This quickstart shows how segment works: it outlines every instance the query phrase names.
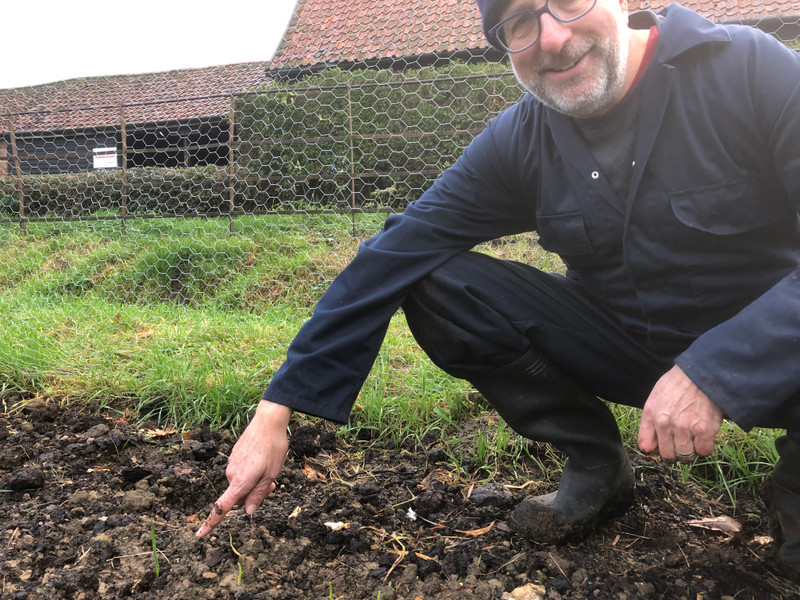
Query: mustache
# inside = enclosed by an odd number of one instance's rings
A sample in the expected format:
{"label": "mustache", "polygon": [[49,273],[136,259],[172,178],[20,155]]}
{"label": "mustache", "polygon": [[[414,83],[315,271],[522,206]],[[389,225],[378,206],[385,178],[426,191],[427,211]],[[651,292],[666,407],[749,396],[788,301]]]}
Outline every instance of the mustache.
{"label": "mustache", "polygon": [[556,54],[546,54],[541,57],[536,67],[536,71],[540,73],[553,70],[564,70],[572,66],[588,53],[594,45],[594,40],[586,39],[577,45],[569,45],[564,47]]}

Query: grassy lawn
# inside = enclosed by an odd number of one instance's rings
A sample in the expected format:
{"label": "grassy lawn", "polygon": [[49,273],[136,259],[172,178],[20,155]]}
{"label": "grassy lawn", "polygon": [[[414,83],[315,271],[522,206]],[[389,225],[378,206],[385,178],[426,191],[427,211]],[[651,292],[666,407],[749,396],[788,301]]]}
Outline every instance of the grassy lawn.
{"label": "grassy lawn", "polygon": [[[356,220],[333,215],[238,217],[235,236],[229,236],[228,220],[156,219],[130,221],[123,236],[118,222],[28,224],[27,233],[12,225],[0,225],[0,322],[0,395],[4,400],[21,393],[42,395],[95,410],[117,410],[141,417],[156,417],[165,425],[181,428],[203,423],[240,430],[284,356],[284,351],[329,283],[355,253],[359,242],[381,229],[382,215],[359,215]],[[443,374],[418,349],[400,312],[393,320],[381,352],[355,406],[350,424],[339,431],[345,439],[369,431],[373,439],[396,444],[422,440],[430,433],[447,438],[454,466],[467,462],[480,465],[471,475],[488,479],[498,463],[510,467],[531,456],[529,444],[508,429],[465,383]],[[775,460],[772,431],[744,432],[727,423],[716,453],[691,467],[677,466],[689,478],[734,500],[740,485],[754,490]],[[541,251],[533,236],[521,236],[481,247],[486,252],[531,263],[548,270],[561,269],[559,261]],[[627,444],[635,450],[639,416],[638,410],[614,406]]]}

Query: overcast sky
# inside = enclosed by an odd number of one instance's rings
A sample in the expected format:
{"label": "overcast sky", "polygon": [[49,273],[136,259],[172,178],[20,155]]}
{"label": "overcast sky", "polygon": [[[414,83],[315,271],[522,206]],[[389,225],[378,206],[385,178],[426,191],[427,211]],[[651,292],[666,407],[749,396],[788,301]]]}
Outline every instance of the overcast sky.
{"label": "overcast sky", "polygon": [[80,77],[151,72],[243,62],[265,61],[271,58],[290,19],[296,0],[103,0],[2,0],[1,16],[3,57],[0,61],[0,89],[32,85]]}

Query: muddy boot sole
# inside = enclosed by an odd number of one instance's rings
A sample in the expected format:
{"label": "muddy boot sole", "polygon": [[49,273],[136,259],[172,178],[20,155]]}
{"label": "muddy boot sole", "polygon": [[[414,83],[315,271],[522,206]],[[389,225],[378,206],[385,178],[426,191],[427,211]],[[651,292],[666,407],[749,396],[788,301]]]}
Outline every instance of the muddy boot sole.
{"label": "muddy boot sole", "polygon": [[509,517],[508,525],[514,532],[536,543],[551,545],[557,545],[583,539],[593,532],[598,524],[606,520],[624,513],[631,507],[634,501],[634,479],[631,471],[629,476],[624,477],[620,490],[601,506],[597,507],[587,503],[577,508],[568,508],[575,505],[575,501],[568,503],[559,500],[557,492],[524,500],[514,510]]}

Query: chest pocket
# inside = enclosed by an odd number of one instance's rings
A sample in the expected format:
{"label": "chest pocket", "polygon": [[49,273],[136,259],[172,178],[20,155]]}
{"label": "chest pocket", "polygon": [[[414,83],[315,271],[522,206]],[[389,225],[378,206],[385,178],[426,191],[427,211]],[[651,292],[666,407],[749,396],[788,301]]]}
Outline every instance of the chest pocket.
{"label": "chest pocket", "polygon": [[562,256],[578,256],[592,254],[593,249],[586,231],[583,213],[579,212],[572,212],[554,215],[537,216],[539,243],[544,249]]}
{"label": "chest pocket", "polygon": [[670,194],[670,202],[673,213],[679,221],[690,228],[717,235],[731,235],[743,233],[788,218],[792,218],[788,204],[780,201],[782,194],[770,189],[757,179],[748,178],[732,182],[677,192]]}

